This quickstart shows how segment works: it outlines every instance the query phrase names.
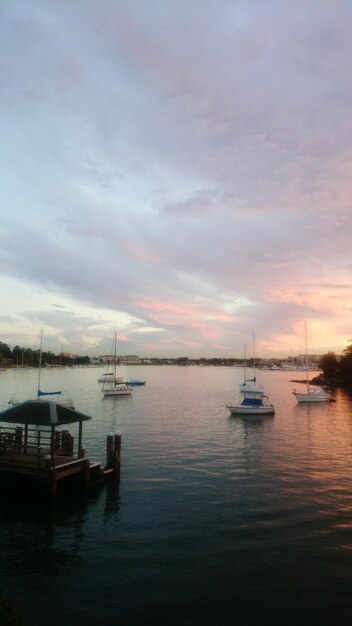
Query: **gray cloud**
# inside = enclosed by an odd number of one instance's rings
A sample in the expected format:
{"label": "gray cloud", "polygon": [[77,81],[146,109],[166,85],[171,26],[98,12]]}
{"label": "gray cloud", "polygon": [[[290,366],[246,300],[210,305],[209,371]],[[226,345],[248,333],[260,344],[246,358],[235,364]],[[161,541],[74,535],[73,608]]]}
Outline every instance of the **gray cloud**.
{"label": "gray cloud", "polygon": [[[242,337],[256,327],[274,351],[298,334],[303,317],[326,324],[334,346],[343,344],[349,280],[351,223],[351,89],[345,76],[352,50],[350,6],[330,0],[299,6],[289,0],[260,2],[177,2],[153,0],[149,4],[90,0],[82,4],[39,0],[31,7],[23,0],[15,0],[2,8],[0,93],[2,189],[0,245],[1,276],[43,288],[65,296],[97,309],[123,312],[134,317],[129,328],[130,346],[137,342],[142,350],[158,344],[161,351],[177,353],[181,344],[204,354],[243,345]],[[65,315],[51,317],[69,343],[81,334],[97,336],[93,319],[72,313],[73,329],[65,328]],[[344,305],[327,293],[331,289],[344,291]],[[33,319],[32,323],[49,323],[49,319]]]}

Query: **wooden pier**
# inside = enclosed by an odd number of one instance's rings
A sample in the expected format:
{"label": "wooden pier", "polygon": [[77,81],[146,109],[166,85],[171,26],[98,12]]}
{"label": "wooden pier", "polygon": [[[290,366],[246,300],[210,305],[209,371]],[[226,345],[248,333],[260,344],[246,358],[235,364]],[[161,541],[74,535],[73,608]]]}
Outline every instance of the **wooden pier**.
{"label": "wooden pier", "polygon": [[[75,410],[64,407],[51,401],[28,401],[10,408],[0,413],[0,478],[4,480],[11,478],[25,478],[53,495],[56,493],[58,486],[77,486],[84,491],[93,486],[102,484],[112,479],[119,480],[121,457],[121,434],[111,434],[107,435],[107,462],[105,466],[100,463],[93,462],[86,458],[82,440],[83,422],[93,418]],[[74,438],[66,428],[68,424],[78,423],[78,440],[75,451]]]}

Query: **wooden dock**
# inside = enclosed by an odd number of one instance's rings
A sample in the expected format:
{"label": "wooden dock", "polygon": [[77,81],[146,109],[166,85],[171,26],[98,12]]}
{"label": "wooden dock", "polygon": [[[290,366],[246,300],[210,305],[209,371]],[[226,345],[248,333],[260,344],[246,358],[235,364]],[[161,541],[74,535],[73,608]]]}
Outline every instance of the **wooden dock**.
{"label": "wooden dock", "polygon": [[[91,461],[85,457],[85,450],[82,444],[82,423],[92,418],[75,410],[62,407],[54,402],[38,400],[25,402],[0,413],[0,478],[30,479],[39,487],[54,495],[59,486],[73,486],[86,490],[93,486],[103,484],[112,479],[119,480],[121,457],[121,434],[111,434],[107,436],[107,465]],[[75,447],[73,435],[64,427],[71,423],[78,423],[79,427],[78,441]]]}

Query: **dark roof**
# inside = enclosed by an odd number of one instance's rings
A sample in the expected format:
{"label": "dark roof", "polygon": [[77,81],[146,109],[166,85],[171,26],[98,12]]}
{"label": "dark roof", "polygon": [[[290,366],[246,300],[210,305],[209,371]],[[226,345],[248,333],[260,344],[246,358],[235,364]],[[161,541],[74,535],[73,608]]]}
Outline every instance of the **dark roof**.
{"label": "dark roof", "polygon": [[89,420],[91,417],[72,409],[60,405],[51,401],[46,401],[39,400],[35,401],[28,401],[12,407],[4,411],[0,412],[0,422],[23,424],[41,425],[44,426],[61,425]]}

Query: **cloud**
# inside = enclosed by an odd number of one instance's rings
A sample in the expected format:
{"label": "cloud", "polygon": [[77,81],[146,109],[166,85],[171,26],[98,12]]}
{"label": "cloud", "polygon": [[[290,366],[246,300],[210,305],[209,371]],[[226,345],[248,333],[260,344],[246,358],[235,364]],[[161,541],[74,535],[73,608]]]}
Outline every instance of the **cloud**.
{"label": "cloud", "polygon": [[[298,6],[289,0],[214,3],[207,0],[190,3],[151,0],[146,11],[140,3],[87,0],[84,4],[39,1],[29,8],[25,0],[15,0],[2,8],[0,94],[1,143],[0,150],[1,194],[0,267],[2,286],[20,285],[27,302],[9,294],[3,333],[30,335],[30,331],[17,323],[28,305],[22,321],[32,325],[32,339],[44,323],[76,348],[107,343],[117,314],[125,325],[125,346],[177,355],[180,345],[202,355],[242,349],[243,338],[256,328],[267,353],[284,350],[300,336],[302,319],[310,317],[310,326],[324,324],[324,343],[341,349],[348,336],[348,310],[350,306],[351,175],[352,149],[350,145],[352,88],[345,76],[352,50],[349,5],[328,0]],[[29,294],[39,288],[41,306],[34,313]],[[11,332],[11,318],[18,321]]]}

